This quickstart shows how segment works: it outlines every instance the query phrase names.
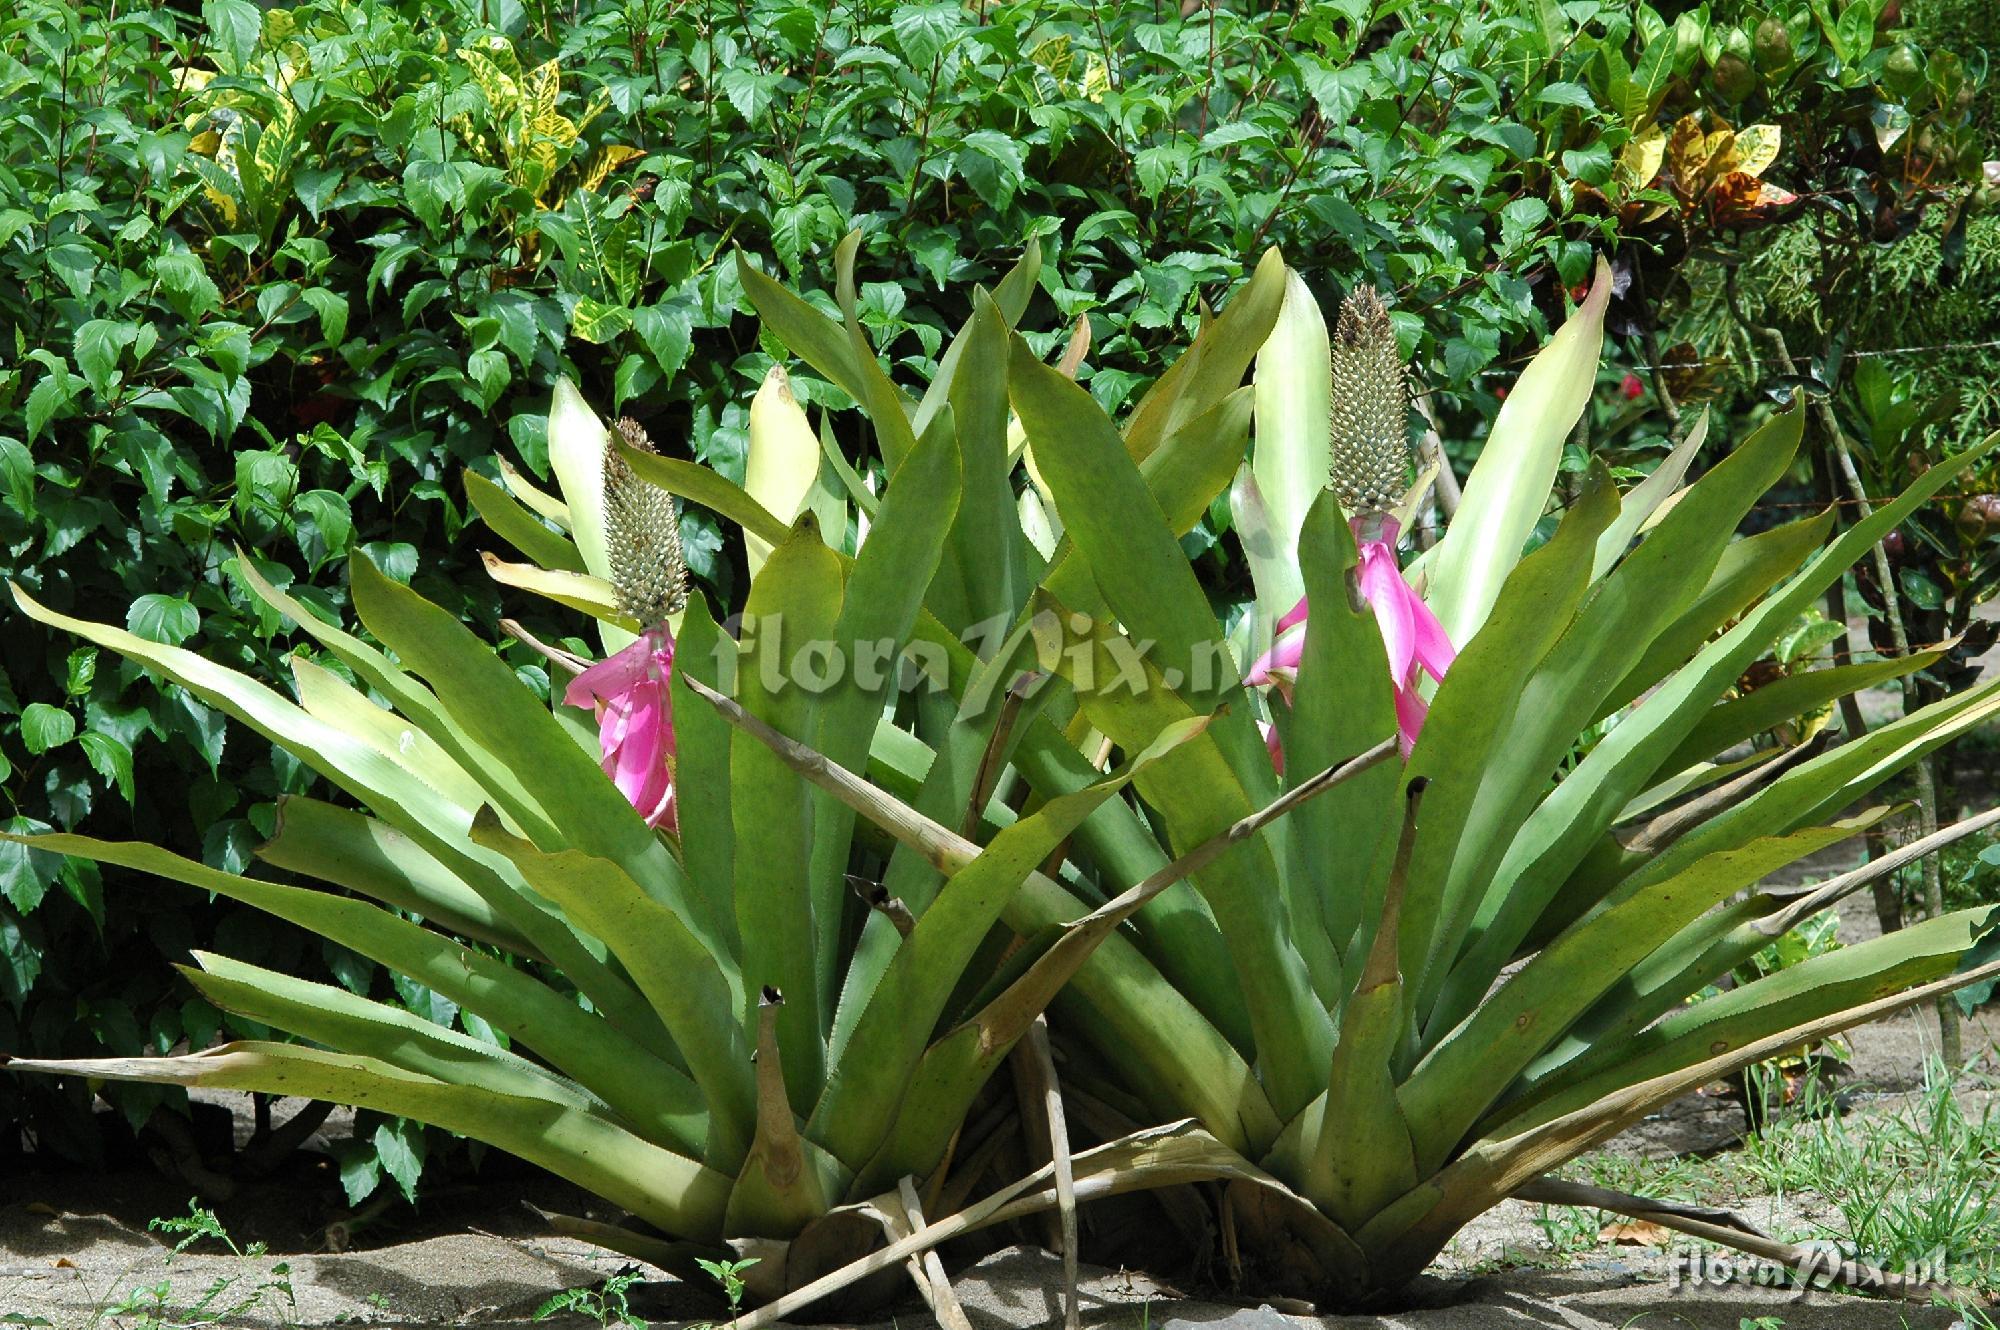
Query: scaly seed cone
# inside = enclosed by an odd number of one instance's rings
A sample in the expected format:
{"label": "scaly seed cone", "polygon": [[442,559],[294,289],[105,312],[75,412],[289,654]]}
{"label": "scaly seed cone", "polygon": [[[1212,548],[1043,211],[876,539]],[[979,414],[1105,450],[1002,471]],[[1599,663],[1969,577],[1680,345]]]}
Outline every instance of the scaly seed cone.
{"label": "scaly seed cone", "polygon": [[1345,511],[1354,516],[1391,510],[1409,487],[1409,450],[1407,440],[1407,397],[1404,368],[1386,308],[1372,288],[1360,285],[1342,302],[1331,346],[1331,455],[1330,484]]}
{"label": "scaly seed cone", "polygon": [[[608,438],[603,463],[607,553],[620,611],[638,621],[642,628],[652,628],[684,608],[687,598],[687,573],[674,498],[669,492],[639,480],[617,450],[616,442]],[[637,450],[657,452],[644,429],[628,417],[617,421],[614,437]]]}

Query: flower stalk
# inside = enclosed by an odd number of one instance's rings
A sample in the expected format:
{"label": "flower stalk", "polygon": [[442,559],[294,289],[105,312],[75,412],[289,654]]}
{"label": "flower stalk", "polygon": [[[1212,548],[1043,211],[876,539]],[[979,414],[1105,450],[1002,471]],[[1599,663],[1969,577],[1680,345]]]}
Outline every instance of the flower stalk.
{"label": "flower stalk", "polygon": [[567,705],[592,709],[598,717],[601,767],[650,826],[677,830],[674,775],[676,751],[671,697],[674,639],[669,620],[683,611],[688,598],[687,571],[678,526],[677,504],[668,492],[640,481],[617,449],[619,442],[643,452],[657,452],[641,425],[626,417],[606,437],[601,464],[605,554],[620,613],[643,625],[638,639],[575,676],[564,692]]}
{"label": "flower stalk", "polygon": [[[1406,375],[1387,310],[1372,288],[1361,286],[1343,301],[1330,345],[1330,437],[1328,486],[1348,514],[1357,549],[1356,591],[1373,612],[1383,640],[1394,685],[1399,734],[1404,755],[1410,754],[1427,714],[1423,677],[1440,682],[1457,653],[1436,616],[1402,576],[1396,548],[1403,521],[1395,514],[1412,509],[1426,483],[1411,484]],[[1244,680],[1250,686],[1273,686],[1286,703],[1304,651],[1308,606],[1303,597],[1276,624],[1273,646],[1253,663]],[[1280,772],[1284,761],[1275,729],[1267,729],[1265,738]]]}

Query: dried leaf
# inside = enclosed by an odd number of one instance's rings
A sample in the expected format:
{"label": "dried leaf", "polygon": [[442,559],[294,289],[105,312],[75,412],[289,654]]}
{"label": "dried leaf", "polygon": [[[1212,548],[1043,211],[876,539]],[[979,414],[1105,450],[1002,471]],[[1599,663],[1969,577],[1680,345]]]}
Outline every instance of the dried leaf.
{"label": "dried leaf", "polygon": [[1664,1247],[1671,1241],[1672,1231],[1652,1221],[1635,1220],[1616,1222],[1601,1229],[1599,1239],[1621,1245],[1649,1247]]}
{"label": "dried leaf", "polygon": [[1662,355],[1662,373],[1669,391],[1676,401],[1684,404],[1708,400],[1716,395],[1721,375],[1721,364],[1705,361],[1700,352],[1692,343],[1682,342],[1671,347]]}

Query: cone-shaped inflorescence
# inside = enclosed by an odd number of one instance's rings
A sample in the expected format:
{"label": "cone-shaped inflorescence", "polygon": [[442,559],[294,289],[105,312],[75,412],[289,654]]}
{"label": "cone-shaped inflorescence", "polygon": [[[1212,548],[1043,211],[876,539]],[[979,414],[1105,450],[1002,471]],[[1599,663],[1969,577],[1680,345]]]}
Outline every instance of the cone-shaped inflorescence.
{"label": "cone-shaped inflorescence", "polygon": [[1358,286],[1341,305],[1331,346],[1331,487],[1347,514],[1359,516],[1391,510],[1409,488],[1409,452],[1407,440],[1407,398],[1404,369],[1386,308],[1372,287]]}
{"label": "cone-shaped inflorescence", "polygon": [[[656,626],[686,606],[687,571],[681,542],[675,501],[669,492],[639,480],[621,456],[614,440],[606,441],[604,488],[608,558],[620,612],[636,620],[644,629]],[[615,437],[637,450],[657,452],[644,429],[628,417],[616,422]]]}

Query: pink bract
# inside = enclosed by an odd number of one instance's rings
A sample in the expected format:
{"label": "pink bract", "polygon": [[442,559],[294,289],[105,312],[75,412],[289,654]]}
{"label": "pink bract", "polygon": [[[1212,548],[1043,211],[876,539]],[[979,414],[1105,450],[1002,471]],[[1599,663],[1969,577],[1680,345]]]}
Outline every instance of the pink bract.
{"label": "pink bract", "polygon": [[[1379,520],[1379,533],[1362,540],[1357,528],[1359,562],[1357,578],[1360,593],[1373,612],[1381,634],[1394,687],[1399,734],[1405,757],[1412,750],[1429,709],[1419,690],[1420,672],[1440,681],[1457,654],[1437,618],[1402,576],[1394,549],[1399,528],[1392,519]],[[1271,649],[1255,660],[1244,679],[1251,686],[1273,686],[1289,701],[1291,681],[1302,660],[1308,603],[1303,599],[1277,623],[1277,637]],[[1267,735],[1279,771],[1283,770],[1274,731]]]}
{"label": "pink bract", "polygon": [[602,768],[650,826],[676,829],[674,773],[675,744],[670,687],[674,649],[672,638],[662,626],[641,636],[636,642],[579,673],[568,685],[564,701],[572,706],[593,708],[598,718]]}

